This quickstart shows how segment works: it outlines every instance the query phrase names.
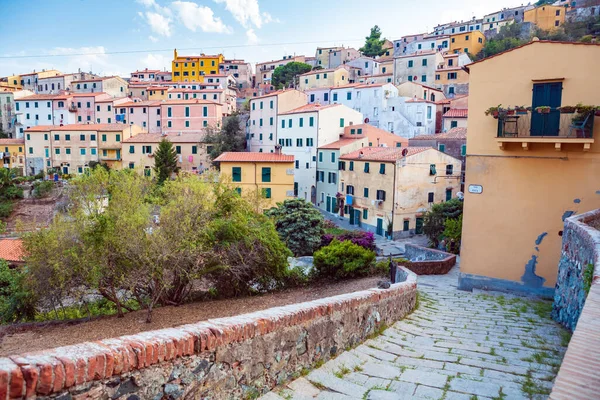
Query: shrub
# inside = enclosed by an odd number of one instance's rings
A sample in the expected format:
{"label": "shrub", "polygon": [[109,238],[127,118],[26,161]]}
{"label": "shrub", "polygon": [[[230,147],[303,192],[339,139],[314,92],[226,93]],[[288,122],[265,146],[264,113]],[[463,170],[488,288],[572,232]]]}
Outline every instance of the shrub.
{"label": "shrub", "polygon": [[2,201],[4,202],[0,202],[0,218],[5,218],[9,217],[13,209],[13,204],[12,202]]}
{"label": "shrub", "polygon": [[460,249],[462,229],[462,219],[463,221],[462,215],[457,219],[447,219],[445,223],[445,228],[443,234],[444,239],[446,242],[446,251],[456,254],[460,254]]}
{"label": "shrub", "polygon": [[34,186],[33,195],[36,198],[43,198],[48,196],[51,192],[54,185],[55,184],[51,181],[38,181],[40,182],[35,182],[33,186]]}
{"label": "shrub", "polygon": [[453,199],[444,203],[434,204],[432,207],[424,216],[424,232],[428,237],[432,246],[437,247],[444,238],[444,233],[446,220],[451,219],[458,219],[461,214],[462,216],[463,208],[463,202],[457,199]]}
{"label": "shrub", "polygon": [[334,239],[329,245],[322,248],[314,253],[314,264],[315,270],[318,276],[338,278],[350,278],[370,275],[375,272],[375,263],[376,257],[375,253],[349,241],[340,242]]}
{"label": "shrub", "polygon": [[14,185],[12,185],[3,189],[2,197],[6,199],[11,200],[18,198],[23,198],[23,189]]}
{"label": "shrub", "polygon": [[376,250],[375,239],[373,232],[355,231],[344,231],[342,234],[335,235],[328,233],[322,236],[321,246],[326,246],[330,244],[333,239],[343,242],[344,241],[350,241],[355,244],[360,246],[368,250],[374,251]]}
{"label": "shrub", "polygon": [[26,285],[27,269],[11,269],[5,260],[0,260],[0,320],[4,323],[10,323],[34,319],[36,308],[36,298]]}

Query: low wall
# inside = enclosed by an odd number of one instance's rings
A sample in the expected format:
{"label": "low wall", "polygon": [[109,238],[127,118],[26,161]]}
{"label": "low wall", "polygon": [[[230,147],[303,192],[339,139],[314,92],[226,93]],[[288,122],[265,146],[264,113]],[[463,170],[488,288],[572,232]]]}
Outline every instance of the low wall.
{"label": "low wall", "polygon": [[170,398],[251,398],[297,376],[302,369],[311,367],[318,360],[326,360],[361,342],[384,324],[391,324],[407,315],[416,305],[416,275],[406,270],[406,280],[387,289],[372,289],[226,318],[215,319],[200,323],[59,348],[0,359],[0,399],[45,396],[63,399],[119,398],[129,400]]}
{"label": "low wall", "polygon": [[405,251],[404,258],[410,260],[410,263],[405,266],[407,268],[418,275],[426,275],[447,274],[456,263],[456,255],[433,249],[423,247],[407,243],[405,246]]}
{"label": "low wall", "polygon": [[[600,232],[587,224],[594,220],[600,221],[600,210],[596,210],[566,219],[563,234],[563,244],[552,314],[554,319],[574,331],[550,395],[550,399],[581,400],[598,398],[598,389],[600,385],[600,311]],[[583,272],[591,263],[594,267],[591,285],[587,296],[583,287]]]}

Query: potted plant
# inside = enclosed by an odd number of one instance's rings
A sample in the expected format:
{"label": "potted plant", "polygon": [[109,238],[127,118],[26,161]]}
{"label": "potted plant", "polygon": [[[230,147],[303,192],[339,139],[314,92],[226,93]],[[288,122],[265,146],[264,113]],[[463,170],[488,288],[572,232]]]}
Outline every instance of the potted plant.
{"label": "potted plant", "polygon": [[582,114],[586,116],[588,115],[596,112],[596,106],[586,105],[580,103],[575,106],[577,113]]}
{"label": "potted plant", "polygon": [[560,114],[571,114],[575,113],[576,109],[576,107],[574,106],[563,106],[559,107]]}
{"label": "potted plant", "polygon": [[526,115],[528,111],[528,108],[524,106],[516,106],[515,109],[517,115]]}
{"label": "potted plant", "polygon": [[598,106],[597,108],[596,106],[595,115],[596,116],[600,117],[600,106]]}
{"label": "potted plant", "polygon": [[516,110],[513,108],[508,107],[505,111],[506,113],[506,115],[511,116],[515,114]]}
{"label": "potted plant", "polygon": [[549,114],[551,109],[549,106],[540,106],[535,108],[536,111],[541,114]]}
{"label": "potted plant", "polygon": [[495,107],[490,107],[485,111],[485,115],[487,116],[491,115],[495,118],[498,118],[499,112],[501,108],[501,105],[499,105]]}

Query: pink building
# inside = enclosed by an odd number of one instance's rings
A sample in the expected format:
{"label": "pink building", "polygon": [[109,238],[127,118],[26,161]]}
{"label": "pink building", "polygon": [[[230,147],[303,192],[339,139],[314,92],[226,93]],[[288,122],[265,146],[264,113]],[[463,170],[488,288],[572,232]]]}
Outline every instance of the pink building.
{"label": "pink building", "polygon": [[118,116],[119,114],[120,123],[131,124],[141,126],[146,132],[153,133],[161,133],[161,115],[162,113],[160,101],[145,101],[135,102],[129,101],[120,104],[116,107]]}
{"label": "pink building", "polygon": [[228,88],[229,89],[201,89],[197,90],[189,89],[172,89],[168,91],[168,100],[184,99],[182,100],[197,99],[206,100],[221,103],[223,106],[223,116],[231,115],[237,108],[237,100],[236,91]]}
{"label": "pink building", "polygon": [[69,95],[72,97],[70,106],[76,108],[75,115],[75,123],[84,124],[91,124],[96,122],[96,101],[111,98],[111,96],[105,93],[73,93]]}
{"label": "pink building", "polygon": [[129,98],[125,97],[118,98],[96,99],[96,111],[95,115],[96,119],[96,123],[108,124],[112,123],[116,123],[116,116],[118,107],[120,104],[127,103],[131,101]]}
{"label": "pink building", "polygon": [[160,102],[160,108],[162,133],[166,134],[175,133],[203,133],[208,126],[221,127],[223,113],[223,105],[219,103],[207,100],[195,99],[188,100],[169,100]]}

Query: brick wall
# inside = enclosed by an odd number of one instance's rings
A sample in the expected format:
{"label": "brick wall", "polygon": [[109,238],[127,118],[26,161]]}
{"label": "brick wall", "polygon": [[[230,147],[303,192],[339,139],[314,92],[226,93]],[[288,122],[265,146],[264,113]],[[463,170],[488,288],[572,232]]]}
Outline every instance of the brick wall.
{"label": "brick wall", "polygon": [[48,396],[62,399],[117,398],[129,400],[171,398],[209,398],[213,399],[240,398],[268,391],[276,385],[292,378],[318,360],[326,360],[362,341],[382,324],[390,324],[402,318],[414,308],[416,297],[416,275],[406,270],[406,281],[393,285],[388,289],[373,289],[231,317],[171,328],[4,358],[0,358],[0,399]]}
{"label": "brick wall", "polygon": [[405,248],[405,252],[404,257],[412,261],[404,267],[419,275],[447,274],[456,262],[456,255],[437,250],[406,243]]}
{"label": "brick wall", "polygon": [[[598,398],[598,389],[600,385],[600,309],[600,232],[587,224],[591,221],[600,219],[600,209],[566,219],[563,234],[563,244],[552,315],[554,319],[571,329],[575,329],[551,392],[550,399],[557,400],[581,400]],[[590,290],[586,297],[583,287],[581,274],[584,268],[590,263],[595,266]]]}

